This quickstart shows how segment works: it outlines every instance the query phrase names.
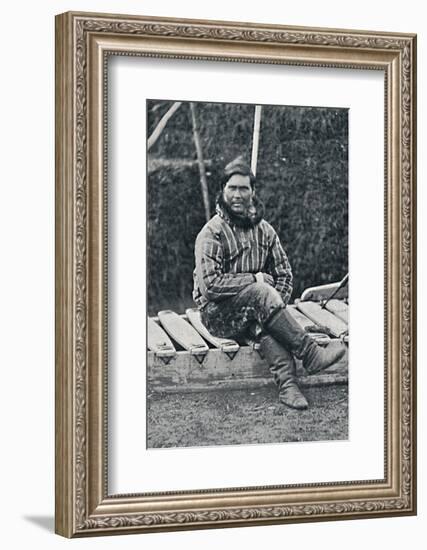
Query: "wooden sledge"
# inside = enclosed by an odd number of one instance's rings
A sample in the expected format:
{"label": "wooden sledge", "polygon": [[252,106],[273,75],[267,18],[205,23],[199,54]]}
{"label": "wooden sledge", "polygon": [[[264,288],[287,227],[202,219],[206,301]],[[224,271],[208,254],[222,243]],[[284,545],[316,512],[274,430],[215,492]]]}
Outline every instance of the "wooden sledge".
{"label": "wooden sledge", "polygon": [[[148,319],[147,366],[148,389],[155,392],[180,392],[207,391],[215,389],[236,389],[261,387],[273,383],[268,366],[254,345],[240,345],[233,340],[217,338],[209,333],[202,323],[198,309],[191,308],[181,315],[169,310],[160,311],[157,317]],[[348,308],[346,290],[342,288],[344,299],[337,299],[336,296],[326,304],[325,303],[337,285],[326,285],[307,290],[296,303],[288,306],[288,310],[297,322],[321,345],[325,345],[332,340],[339,338],[348,344]],[[300,386],[317,386],[348,383],[348,353],[341,360],[318,375],[308,376],[304,370],[301,361],[296,361]]]}

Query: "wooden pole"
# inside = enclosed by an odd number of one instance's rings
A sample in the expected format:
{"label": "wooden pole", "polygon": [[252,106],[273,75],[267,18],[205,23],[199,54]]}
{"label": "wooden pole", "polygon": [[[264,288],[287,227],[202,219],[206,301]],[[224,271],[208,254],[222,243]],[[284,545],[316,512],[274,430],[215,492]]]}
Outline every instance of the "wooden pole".
{"label": "wooden pole", "polygon": [[252,148],[251,165],[251,169],[254,175],[256,175],[258,155],[259,141],[260,129],[262,105],[256,105],[255,108],[254,122],[253,137]]}
{"label": "wooden pole", "polygon": [[157,140],[160,136],[167,123],[177,110],[181,106],[182,102],[175,102],[163,116],[150,136],[147,141],[147,153],[154,144],[155,144]]}
{"label": "wooden pole", "polygon": [[203,156],[197,120],[195,103],[190,102],[190,108],[192,120],[193,132],[193,136],[195,144],[199,169],[202,194],[205,212],[206,221],[209,221],[210,217],[210,212],[209,195],[207,179],[206,174],[205,164]]}

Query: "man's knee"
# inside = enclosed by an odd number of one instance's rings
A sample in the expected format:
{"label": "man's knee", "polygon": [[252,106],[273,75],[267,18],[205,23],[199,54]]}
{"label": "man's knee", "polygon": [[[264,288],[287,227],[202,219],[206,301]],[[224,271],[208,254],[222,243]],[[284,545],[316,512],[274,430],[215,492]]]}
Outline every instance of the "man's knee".
{"label": "man's knee", "polygon": [[249,295],[247,295],[248,305],[253,305],[259,313],[261,321],[264,322],[276,311],[284,306],[282,298],[279,292],[269,284],[264,282],[256,282],[247,287]]}
{"label": "man's knee", "polygon": [[265,282],[254,282],[250,287],[254,294],[264,299],[271,299],[275,301],[282,302],[281,294],[273,287],[269,284]]}

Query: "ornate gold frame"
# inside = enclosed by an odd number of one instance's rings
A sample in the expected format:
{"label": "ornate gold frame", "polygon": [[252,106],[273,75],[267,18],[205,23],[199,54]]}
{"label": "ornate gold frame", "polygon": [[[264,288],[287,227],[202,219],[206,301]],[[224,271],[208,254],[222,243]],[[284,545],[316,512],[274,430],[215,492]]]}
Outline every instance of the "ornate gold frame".
{"label": "ornate gold frame", "polygon": [[[56,532],[66,537],[324,520],[416,514],[416,266],[415,129],[416,107],[416,35],[261,25],[255,24],[80,13],[66,13],[56,17],[56,392]],[[108,495],[106,484],[106,292],[104,274],[106,260],[104,199],[105,189],[105,59],[111,54],[288,64],[327,67],[366,68],[385,71],[386,253],[386,365],[385,479],[327,484],[116,496]]]}

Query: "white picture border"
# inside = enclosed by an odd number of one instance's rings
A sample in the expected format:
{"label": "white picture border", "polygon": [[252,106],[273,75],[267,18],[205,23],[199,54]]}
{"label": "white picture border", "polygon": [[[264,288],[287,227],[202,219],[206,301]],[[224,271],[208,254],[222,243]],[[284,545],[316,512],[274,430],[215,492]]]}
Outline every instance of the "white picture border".
{"label": "white picture border", "polygon": [[[238,487],[384,479],[384,75],[383,71],[313,68],[292,66],[213,62],[111,56],[109,62],[109,111],[108,116],[109,136],[109,212],[108,251],[109,311],[108,476],[109,494]],[[314,442],[149,450],[145,449],[146,435],[146,341],[146,239],[146,98],[168,98],[182,100],[336,107],[349,108],[349,257],[350,279],[350,440],[337,442]]]}

